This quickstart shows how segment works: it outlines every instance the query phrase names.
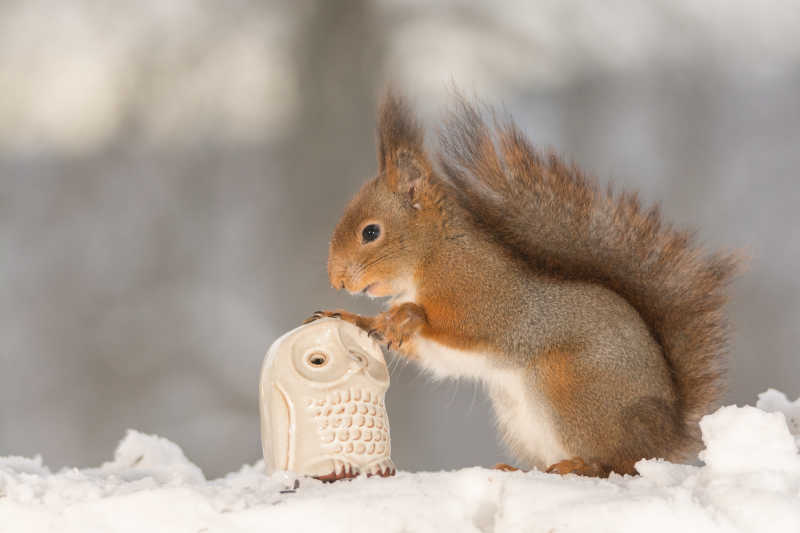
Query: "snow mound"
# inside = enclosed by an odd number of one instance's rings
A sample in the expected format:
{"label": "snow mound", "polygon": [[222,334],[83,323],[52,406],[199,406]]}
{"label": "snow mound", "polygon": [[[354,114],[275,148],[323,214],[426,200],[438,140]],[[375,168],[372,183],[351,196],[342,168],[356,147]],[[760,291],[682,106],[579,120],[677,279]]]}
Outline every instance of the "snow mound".
{"label": "snow mound", "polygon": [[789,429],[795,435],[796,441],[800,447],[800,398],[791,403],[783,393],[774,389],[768,389],[766,392],[759,394],[757,405],[758,408],[767,412],[780,412],[785,415]]}
{"label": "snow mound", "polygon": [[114,460],[103,464],[98,471],[104,474],[115,474],[129,481],[142,478],[151,477],[161,484],[191,484],[202,483],[206,480],[201,470],[187,459],[180,447],[164,438],[145,434],[129,429],[126,436],[119,444],[114,455]]}
{"label": "snow mound", "polygon": [[778,391],[770,390],[759,396],[758,407],[724,407],[700,421],[705,449],[700,455],[705,466],[678,465],[661,460],[644,460],[636,464],[641,476],[613,476],[604,480],[530,472],[505,473],[477,467],[451,472],[398,473],[395,478],[362,478],[330,485],[282,472],[267,476],[262,461],[215,480],[206,480],[199,468],[188,460],[178,446],[162,438],[129,431],[116,450],[113,460],[97,468],[50,471],[39,458],[0,457],[0,532],[62,531],[67,532],[125,531],[215,532],[222,531],[342,531],[367,532],[434,531],[483,532],[554,531],[673,532],[677,530],[719,532],[747,531],[800,532],[800,458],[798,454],[800,401],[791,402]]}

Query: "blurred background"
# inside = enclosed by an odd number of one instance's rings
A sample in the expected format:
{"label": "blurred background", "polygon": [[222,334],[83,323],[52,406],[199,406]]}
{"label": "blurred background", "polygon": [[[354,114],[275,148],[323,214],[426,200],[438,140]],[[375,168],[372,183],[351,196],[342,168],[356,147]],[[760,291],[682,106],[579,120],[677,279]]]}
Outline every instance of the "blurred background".
{"label": "blurred background", "polygon": [[[106,460],[128,427],[173,439],[211,477],[260,458],[256,386],[263,354],[274,339],[317,309],[345,307],[365,314],[377,312],[380,304],[334,292],[324,270],[329,236],[348,199],[375,170],[374,126],[376,99],[389,80],[404,91],[431,129],[442,115],[452,83],[511,113],[537,144],[554,147],[601,179],[639,190],[648,202],[661,202],[665,215],[680,226],[697,227],[699,239],[710,246],[746,248],[753,257],[749,272],[736,282],[729,314],[734,326],[729,402],[750,403],[769,386],[799,397],[800,247],[800,7],[796,1],[668,0],[647,2],[552,0],[505,2],[296,1],[288,2],[153,0],[126,2],[0,0],[0,455],[43,455],[47,465],[87,466]],[[388,398],[395,462],[406,470],[452,468],[510,460],[496,444],[490,406],[475,383],[432,383],[411,364],[395,369]]]}

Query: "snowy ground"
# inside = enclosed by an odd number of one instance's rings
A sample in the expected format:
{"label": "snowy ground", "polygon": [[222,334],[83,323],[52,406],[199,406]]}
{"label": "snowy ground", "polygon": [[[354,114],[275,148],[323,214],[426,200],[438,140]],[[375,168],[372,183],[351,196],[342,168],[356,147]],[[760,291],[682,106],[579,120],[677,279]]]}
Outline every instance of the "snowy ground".
{"label": "snowy ground", "polygon": [[0,532],[78,531],[83,532],[108,531],[152,532],[281,531],[443,531],[452,532],[591,531],[636,532],[741,531],[800,532],[800,400],[790,403],[782,393],[771,390],[759,396],[758,408],[727,406],[704,418],[701,424],[706,449],[700,454],[704,467],[678,465],[656,460],[641,461],[637,466],[642,476],[600,480],[540,473],[505,473],[475,467],[453,472],[404,473],[389,479],[374,478],[327,484],[308,479],[297,480],[284,474],[266,476],[261,462],[208,482],[199,468],[187,460],[178,446],[164,439],[130,431],[117,448],[113,460],[97,468],[50,471],[39,458],[0,457]]}

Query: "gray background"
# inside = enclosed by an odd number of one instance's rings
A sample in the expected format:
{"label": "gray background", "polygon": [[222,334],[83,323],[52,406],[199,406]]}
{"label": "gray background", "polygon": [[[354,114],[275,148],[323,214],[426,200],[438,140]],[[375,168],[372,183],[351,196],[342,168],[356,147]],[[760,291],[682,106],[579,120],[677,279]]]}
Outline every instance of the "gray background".
{"label": "gray background", "polygon": [[[390,80],[407,93],[427,124],[436,125],[452,83],[512,113],[537,144],[554,147],[600,178],[640,191],[647,202],[660,202],[668,219],[693,228],[708,246],[745,248],[752,256],[750,271],[735,284],[730,314],[734,327],[729,402],[748,403],[769,386],[800,396],[800,363],[796,354],[800,300],[798,223],[800,144],[800,8],[796,2],[704,1],[623,2],[557,1],[493,3],[398,1],[209,2],[148,0],[131,3],[0,1],[0,455],[43,455],[48,465],[92,465],[107,459],[127,427],[160,434],[177,443],[212,477],[260,457],[256,388],[262,355],[273,339],[318,308],[346,307],[359,312],[378,312],[378,304],[334,292],[327,284],[325,265],[328,237],[349,196],[374,172],[374,109],[379,90]],[[474,383],[432,383],[413,366],[400,364],[393,372],[389,400],[395,462],[409,470],[452,468],[507,459],[495,443],[489,404]]]}

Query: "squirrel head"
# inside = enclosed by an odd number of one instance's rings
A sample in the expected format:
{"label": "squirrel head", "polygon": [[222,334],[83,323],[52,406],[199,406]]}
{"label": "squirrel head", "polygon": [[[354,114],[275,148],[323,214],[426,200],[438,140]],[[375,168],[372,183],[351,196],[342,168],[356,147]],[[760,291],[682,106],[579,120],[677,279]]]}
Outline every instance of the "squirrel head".
{"label": "squirrel head", "polygon": [[388,91],[380,107],[378,130],[378,175],[365,184],[349,204],[334,231],[330,245],[328,272],[332,286],[337,289],[345,289],[352,293],[364,293],[372,297],[393,297],[412,296],[415,290],[414,274],[420,264],[441,238],[442,218],[440,211],[439,188],[423,146],[423,133],[404,101]]}

